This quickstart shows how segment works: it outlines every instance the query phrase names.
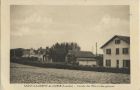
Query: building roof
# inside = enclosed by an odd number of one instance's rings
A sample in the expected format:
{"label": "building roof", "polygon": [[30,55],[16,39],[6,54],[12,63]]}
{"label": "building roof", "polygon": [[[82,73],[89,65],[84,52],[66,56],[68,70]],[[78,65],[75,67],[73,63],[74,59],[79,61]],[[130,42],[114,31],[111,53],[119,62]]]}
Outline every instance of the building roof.
{"label": "building roof", "polygon": [[94,58],[95,57],[92,52],[88,51],[74,51],[70,50],[69,53],[70,54],[72,54],[79,58]]}
{"label": "building roof", "polygon": [[109,44],[111,41],[118,37],[121,41],[122,40],[127,43],[130,44],[130,37],[128,36],[124,36],[116,35],[113,37],[102,46],[100,47],[102,48]]}

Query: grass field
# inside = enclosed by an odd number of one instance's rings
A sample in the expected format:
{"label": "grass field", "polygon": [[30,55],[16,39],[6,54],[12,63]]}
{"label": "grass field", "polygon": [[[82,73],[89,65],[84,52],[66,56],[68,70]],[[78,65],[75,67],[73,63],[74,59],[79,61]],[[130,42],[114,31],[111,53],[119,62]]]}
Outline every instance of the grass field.
{"label": "grass field", "polygon": [[129,84],[130,82],[130,76],[129,74],[113,73],[99,72],[89,71],[71,70],[63,69],[47,68],[43,68],[31,66],[14,63],[11,63],[10,68],[10,83],[39,83],[58,84]]}

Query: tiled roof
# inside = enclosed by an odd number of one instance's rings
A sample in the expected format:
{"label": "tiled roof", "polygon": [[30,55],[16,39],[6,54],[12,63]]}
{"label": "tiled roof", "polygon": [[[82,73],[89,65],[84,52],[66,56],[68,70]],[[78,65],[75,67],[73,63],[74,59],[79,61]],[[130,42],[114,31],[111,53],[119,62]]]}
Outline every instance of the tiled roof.
{"label": "tiled roof", "polygon": [[95,57],[92,52],[88,51],[74,51],[70,50],[69,53],[70,54],[72,54],[76,56],[76,57],[83,58],[94,58]]}
{"label": "tiled roof", "polygon": [[111,41],[118,37],[120,39],[124,41],[129,44],[130,44],[130,37],[126,36],[115,35],[114,37],[113,37],[102,46],[100,47],[102,48],[109,44]]}

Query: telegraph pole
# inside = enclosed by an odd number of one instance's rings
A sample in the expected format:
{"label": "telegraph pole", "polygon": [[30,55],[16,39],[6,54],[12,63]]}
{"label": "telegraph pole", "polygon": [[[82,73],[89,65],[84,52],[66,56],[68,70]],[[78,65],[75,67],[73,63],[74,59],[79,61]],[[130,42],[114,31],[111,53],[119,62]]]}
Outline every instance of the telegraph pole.
{"label": "telegraph pole", "polygon": [[97,50],[97,41],[96,43],[96,57],[98,53]]}
{"label": "telegraph pole", "polygon": [[92,52],[94,55],[94,47],[92,45]]}

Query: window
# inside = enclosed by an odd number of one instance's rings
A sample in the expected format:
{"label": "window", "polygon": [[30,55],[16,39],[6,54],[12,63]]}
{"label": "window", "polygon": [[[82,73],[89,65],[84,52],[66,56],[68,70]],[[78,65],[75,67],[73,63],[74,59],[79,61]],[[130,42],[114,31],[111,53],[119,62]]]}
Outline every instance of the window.
{"label": "window", "polygon": [[111,54],[111,49],[106,49],[106,54]]}
{"label": "window", "polygon": [[115,40],[115,44],[120,44],[120,40]]}
{"label": "window", "polygon": [[116,55],[120,54],[119,53],[119,48],[116,48]]}
{"label": "window", "polygon": [[119,68],[119,60],[117,60],[116,63],[116,67]]}
{"label": "window", "polygon": [[106,60],[106,66],[109,67],[111,66],[111,60]]}
{"label": "window", "polygon": [[129,53],[129,49],[127,48],[123,48],[123,54],[128,54]]}
{"label": "window", "polygon": [[130,60],[123,60],[123,67],[126,68],[130,68]]}

